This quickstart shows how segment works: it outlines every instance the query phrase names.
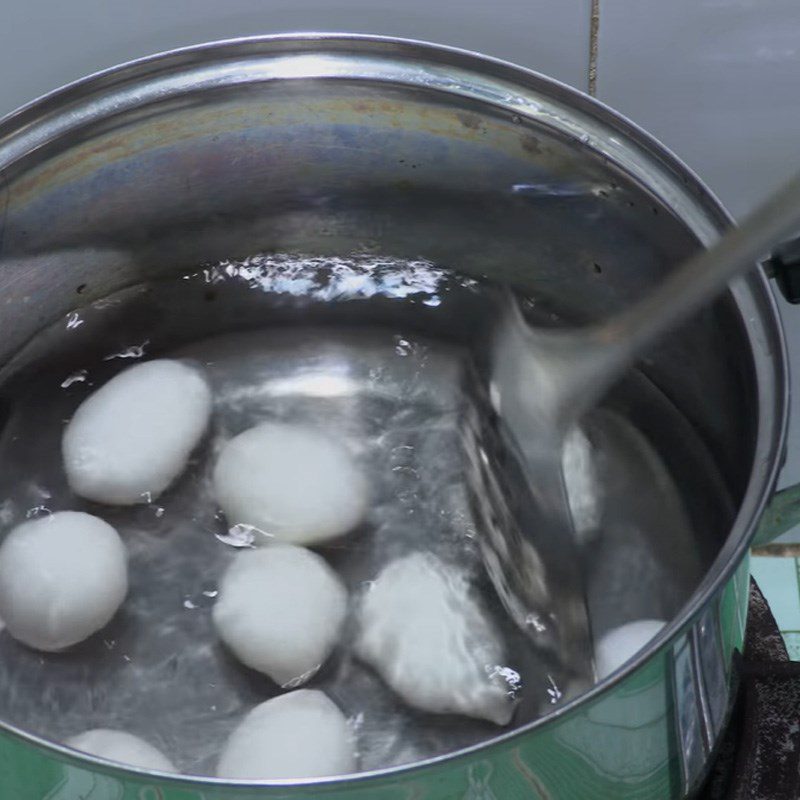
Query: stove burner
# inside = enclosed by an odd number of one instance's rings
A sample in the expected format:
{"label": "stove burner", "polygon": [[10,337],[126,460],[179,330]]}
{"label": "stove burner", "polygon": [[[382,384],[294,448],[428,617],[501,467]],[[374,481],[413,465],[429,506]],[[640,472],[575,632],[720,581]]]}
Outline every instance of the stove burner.
{"label": "stove burner", "polygon": [[706,784],[697,796],[698,800],[797,800],[800,796],[800,662],[791,662],[773,616],[756,583],[751,580],[748,617],[744,653],[738,664],[739,686],[729,724]]}

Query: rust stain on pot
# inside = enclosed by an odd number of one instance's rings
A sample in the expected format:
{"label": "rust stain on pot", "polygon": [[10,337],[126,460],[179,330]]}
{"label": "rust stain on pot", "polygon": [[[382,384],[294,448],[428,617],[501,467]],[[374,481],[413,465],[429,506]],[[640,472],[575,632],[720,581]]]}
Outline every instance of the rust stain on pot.
{"label": "rust stain on pot", "polygon": [[466,129],[477,131],[481,129],[483,120],[479,115],[473,113],[463,112],[457,112],[456,117]]}
{"label": "rust stain on pot", "polygon": [[[369,113],[394,114],[402,111],[402,106],[398,103],[385,100],[363,99],[357,99],[359,100],[349,101],[349,107],[354,111],[361,113]],[[331,108],[336,108],[334,107],[342,101],[331,101]]]}
{"label": "rust stain on pot", "polygon": [[521,147],[526,152],[536,156],[540,156],[544,154],[541,142],[536,136],[530,133],[526,133],[521,138]]}

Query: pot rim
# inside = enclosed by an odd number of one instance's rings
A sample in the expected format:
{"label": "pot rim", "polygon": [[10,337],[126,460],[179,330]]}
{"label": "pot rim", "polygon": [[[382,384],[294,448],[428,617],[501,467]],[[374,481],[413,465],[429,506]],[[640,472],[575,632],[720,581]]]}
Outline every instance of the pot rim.
{"label": "pot rim", "polygon": [[[656,183],[644,185],[662,201],[683,210],[679,217],[705,246],[734,224],[732,217],[696,174],[653,136],[602,102],[542,73],[472,51],[418,40],[387,36],[326,32],[301,32],[218,40],[157,53],[93,73],[47,93],[0,118],[0,191],[5,187],[4,170],[16,160],[78,128],[116,112],[110,98],[137,83],[157,82],[165,73],[177,75],[239,56],[270,60],[280,56],[321,56],[320,49],[328,55],[374,58],[377,62],[393,63],[403,75],[403,68],[433,68],[433,74],[438,66],[456,69],[483,92],[492,87],[518,89],[521,95],[503,101],[483,95],[483,103],[504,105],[522,117],[536,118],[540,111],[536,101],[551,101],[583,116],[582,122],[596,125],[595,138],[582,139],[641,181],[646,177]],[[719,554],[683,608],[645,648],[607,679],[543,717],[475,745],[435,757],[403,765],[327,778],[260,781],[185,775],[140,769],[79,752],[0,720],[0,733],[8,734],[80,766],[97,766],[104,772],[131,775],[188,786],[288,788],[329,787],[403,775],[468,757],[534,732],[592,702],[622,682],[675,639],[695,619],[730,578],[746,556],[760,518],[777,481],[782,463],[788,419],[788,357],[777,305],[761,268],[731,285],[741,287],[737,307],[749,299],[757,320],[765,325],[764,337],[753,333],[752,323],[745,326],[753,351],[759,400],[758,425],[751,476],[734,523]],[[443,83],[432,88],[462,95],[470,86]],[[407,70],[407,86],[414,83],[414,69]],[[694,212],[693,226],[684,215]],[[623,134],[622,142],[609,133]],[[0,242],[4,219],[0,215]],[[181,90],[192,88],[188,79]],[[272,78],[298,77],[277,74]],[[264,73],[253,80],[270,77]]]}

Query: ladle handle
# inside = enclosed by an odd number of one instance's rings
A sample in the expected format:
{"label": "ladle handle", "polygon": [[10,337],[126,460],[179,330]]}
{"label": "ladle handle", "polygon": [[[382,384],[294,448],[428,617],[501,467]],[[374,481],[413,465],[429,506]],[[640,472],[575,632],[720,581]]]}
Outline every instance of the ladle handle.
{"label": "ladle handle", "polygon": [[753,211],[737,228],[733,228],[708,249],[697,253],[638,302],[600,326],[595,332],[604,344],[618,344],[622,350],[620,368],[627,366],[631,352],[638,354],[661,335],[680,324],[721,291],[731,279],[749,270],[784,240],[796,234],[800,228],[800,174]]}

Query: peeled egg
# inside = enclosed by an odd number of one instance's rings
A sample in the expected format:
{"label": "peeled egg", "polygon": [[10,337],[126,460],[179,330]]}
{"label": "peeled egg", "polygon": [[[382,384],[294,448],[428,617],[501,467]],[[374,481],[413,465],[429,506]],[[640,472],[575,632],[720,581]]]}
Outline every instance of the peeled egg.
{"label": "peeled egg", "polygon": [[595,668],[598,682],[611,674],[628,661],[651,641],[661,630],[667,622],[660,620],[647,619],[631,622],[611,630],[599,639],[595,647]]}
{"label": "peeled egg", "polygon": [[339,635],[347,610],[347,592],[336,574],[321,557],[304,548],[276,543],[266,548],[241,552],[237,555],[220,582],[218,598],[213,610],[214,625],[220,637],[242,663],[269,676],[280,685],[299,685],[313,675],[329,655]]}
{"label": "peeled egg", "polygon": [[368,504],[367,482],[345,446],[321,432],[304,426],[267,422],[245,431],[227,442],[220,452],[213,475],[215,493],[230,526],[247,525],[261,532],[260,543],[267,543],[269,537],[296,544],[314,544],[338,537],[355,527],[365,515]]}
{"label": "peeled egg", "polygon": [[147,770],[163,772],[179,772],[169,759],[153,746],[139,737],[123,731],[108,729],[93,729],[70,738],[64,743],[69,747],[98,757]]}
{"label": "peeled egg", "polygon": [[333,776],[353,773],[356,769],[356,759],[353,738],[346,719],[337,706],[321,691],[301,689],[282,695],[258,705],[248,714],[231,735],[222,753],[217,770],[217,777],[233,779],[296,779]]}
{"label": "peeled egg", "polygon": [[128,587],[126,550],[115,529],[102,520],[87,513],[64,511],[23,523],[12,530],[0,546],[0,615],[12,637],[34,648],[45,651],[58,651],[76,644],[102,628],[110,621],[124,600]]}
{"label": "peeled egg", "polygon": [[372,666],[409,705],[432,713],[455,713],[489,720],[499,725],[510,722],[514,707],[507,678],[514,672],[502,666],[503,649],[489,621],[473,596],[468,579],[430,554],[415,553],[394,561],[383,570],[363,597],[359,613],[359,628],[356,650],[361,659]]}
{"label": "peeled egg", "polygon": [[208,424],[212,403],[211,390],[200,370],[181,361],[164,359],[140,363],[121,372],[84,400],[65,429],[62,445],[65,470],[70,487],[76,494],[99,503],[125,505],[151,501],[168,488],[184,469],[190,454],[200,440]]}

